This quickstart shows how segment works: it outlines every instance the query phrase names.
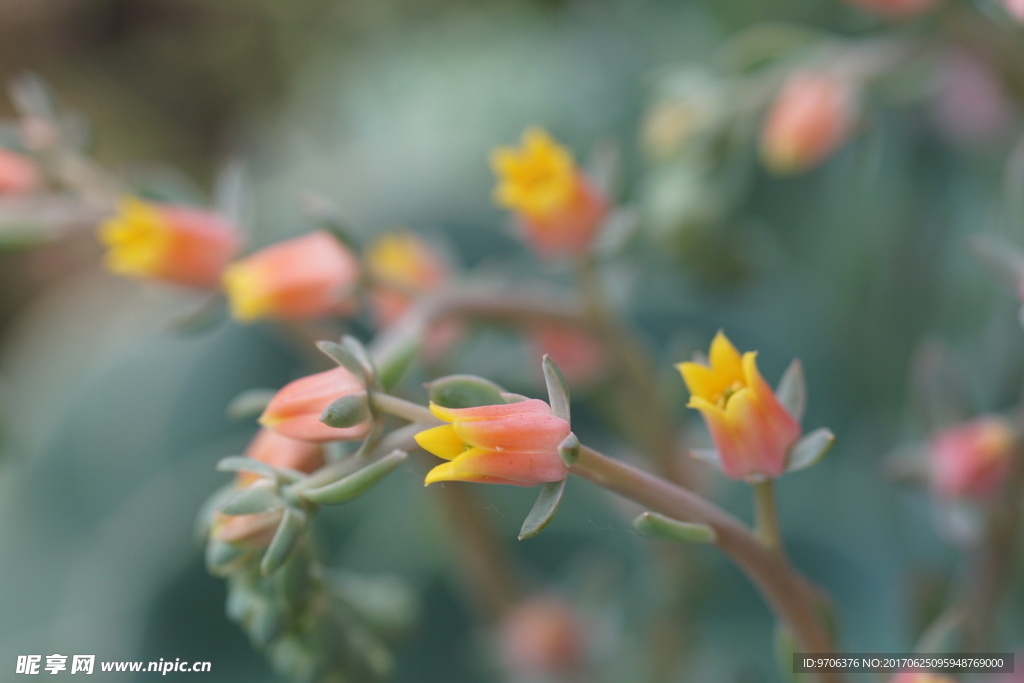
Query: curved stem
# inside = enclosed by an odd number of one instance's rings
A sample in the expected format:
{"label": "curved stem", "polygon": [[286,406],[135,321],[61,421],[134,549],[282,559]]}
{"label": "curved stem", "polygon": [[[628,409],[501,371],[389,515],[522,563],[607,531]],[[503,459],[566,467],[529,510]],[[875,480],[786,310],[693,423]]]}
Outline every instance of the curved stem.
{"label": "curved stem", "polygon": [[768,548],[782,553],[782,545],[778,522],[773,481],[769,479],[752,485],[755,497],[755,511],[757,532],[762,543]]}
{"label": "curved stem", "polygon": [[[707,524],[715,530],[717,537],[716,543],[748,576],[780,619],[791,629],[804,651],[823,654],[834,652],[834,647],[816,613],[814,606],[815,597],[812,587],[788,562],[783,554],[766,546],[736,519],[712,503],[686,489],[583,446],[578,461],[569,469],[571,473],[634,501],[652,510],[676,519]],[[377,393],[374,399],[381,410],[388,413],[392,407],[419,423],[435,419],[426,407]],[[827,683],[840,683],[843,677],[838,673],[821,673],[821,679]]]}
{"label": "curved stem", "polygon": [[[815,598],[808,582],[794,570],[782,554],[770,551],[736,519],[716,506],[687,490],[599,453],[588,447],[582,447],[578,462],[570,469],[571,473],[637,502],[651,509],[676,519],[707,524],[716,531],[718,545],[749,577],[778,616],[791,630],[804,651],[812,653],[832,653],[834,647],[813,607]],[[840,673],[824,672],[819,675],[825,683],[838,683],[843,680]]]}

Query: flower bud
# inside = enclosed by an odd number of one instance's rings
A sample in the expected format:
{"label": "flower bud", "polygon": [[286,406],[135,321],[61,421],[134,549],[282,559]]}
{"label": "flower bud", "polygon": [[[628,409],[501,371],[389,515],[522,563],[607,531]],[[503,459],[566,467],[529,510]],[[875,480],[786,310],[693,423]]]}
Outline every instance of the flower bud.
{"label": "flower bud", "polygon": [[847,0],[850,4],[877,15],[893,20],[911,17],[924,12],[928,10],[938,3],[938,0]]}
{"label": "flower bud", "polygon": [[993,495],[1008,475],[1012,458],[1016,449],[1016,440],[1013,428],[1006,419],[998,416],[983,416],[939,432],[930,440],[929,449],[933,486],[941,496],[952,498],[982,498]]}
{"label": "flower bud", "polygon": [[39,172],[35,164],[28,158],[20,154],[0,148],[0,195],[28,194],[39,188],[41,181]]}
{"label": "flower bud", "polygon": [[438,290],[447,280],[447,270],[440,256],[427,244],[410,231],[403,231],[384,235],[371,246],[367,253],[366,264],[372,279],[371,301],[378,326],[387,327],[393,324],[406,312],[417,296]]}
{"label": "flower bud", "polygon": [[579,255],[588,250],[608,211],[607,200],[585,175],[578,170],[568,150],[557,144],[543,129],[531,128],[524,133],[520,149],[500,147],[491,154],[491,166],[499,179],[493,197],[498,205],[515,213],[527,244],[544,259]]}
{"label": "flower bud", "polygon": [[424,450],[449,461],[434,468],[427,475],[425,484],[449,480],[529,486],[565,479],[568,471],[558,452],[559,445],[571,431],[567,421],[553,415],[548,404],[540,400],[532,399],[514,403],[453,409],[430,403],[431,413],[448,424],[417,433],[415,440]]}
{"label": "flower bud", "polygon": [[234,545],[241,545],[251,548],[265,548],[270,544],[281,518],[281,510],[274,510],[269,512],[234,516],[218,513],[215,518],[211,528],[211,537],[217,540]]}
{"label": "flower bud", "polygon": [[523,602],[512,609],[500,624],[500,641],[503,660],[509,670],[519,675],[530,676],[558,675],[577,669],[582,663],[585,646],[582,621],[565,602],[556,597],[536,597]]}
{"label": "flower bud", "polygon": [[118,213],[100,226],[99,237],[108,249],[104,263],[110,271],[125,276],[163,281],[198,288],[215,288],[227,264],[239,249],[242,239],[238,229],[216,213],[201,209],[148,202],[134,198],[127,198],[121,202]]}
{"label": "flower bud", "polygon": [[848,83],[836,75],[818,72],[804,72],[791,75],[778,94],[766,117],[761,134],[761,155],[766,167],[777,173],[792,173],[802,171],[819,163],[843,143],[848,135],[853,121],[854,91]]}
{"label": "flower bud", "polygon": [[223,283],[235,318],[246,323],[263,318],[299,320],[351,313],[357,304],[354,292],[361,276],[357,258],[335,238],[325,231],[319,231],[267,247],[231,265],[224,274]]}
{"label": "flower bud", "polygon": [[366,391],[364,385],[346,368],[339,366],[334,369],[300,378],[283,387],[269,403],[259,420],[260,424],[283,436],[301,440],[315,442],[360,440],[370,428],[370,421],[347,428],[335,428],[322,423],[320,419],[326,408],[337,399]]}
{"label": "flower bud", "polygon": [[[312,473],[324,465],[324,450],[319,444],[295,439],[284,436],[270,429],[264,428],[259,431],[246,450],[245,455],[250,458],[277,467]],[[244,487],[260,479],[258,475],[248,472],[240,472],[237,478],[238,485]]]}
{"label": "flower bud", "polygon": [[538,356],[548,355],[556,362],[570,384],[574,386],[584,386],[589,385],[600,379],[607,367],[607,357],[603,346],[588,330],[576,325],[561,323],[546,323],[531,327],[527,332],[530,343]]}
{"label": "flower bud", "polygon": [[708,365],[686,361],[677,366],[691,394],[688,406],[701,411],[718,451],[724,473],[731,478],[740,479],[751,477],[779,477],[785,470],[790,452],[800,438],[801,428],[797,421],[786,409],[761,375],[756,364],[756,352],[747,352],[741,355],[723,333],[719,332],[711,343]]}

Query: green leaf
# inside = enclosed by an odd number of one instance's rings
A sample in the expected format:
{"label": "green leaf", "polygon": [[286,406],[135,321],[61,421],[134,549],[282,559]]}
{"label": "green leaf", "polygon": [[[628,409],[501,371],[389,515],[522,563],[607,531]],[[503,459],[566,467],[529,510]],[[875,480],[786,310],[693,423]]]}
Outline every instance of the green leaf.
{"label": "green leaf", "polygon": [[271,389],[259,388],[245,391],[237,395],[228,405],[226,411],[229,418],[239,420],[258,416],[264,411],[277,392]]}
{"label": "green leaf", "polygon": [[249,472],[265,477],[291,483],[306,477],[304,473],[294,470],[283,468],[277,468],[262,462],[243,456],[232,456],[223,459],[217,463],[217,471],[242,472]]}
{"label": "green leaf", "polygon": [[636,530],[643,535],[648,537],[685,543],[701,544],[714,543],[717,538],[715,530],[706,524],[683,522],[652,512],[644,512],[635,519],[633,523]]}
{"label": "green leaf", "polygon": [[570,398],[568,385],[563,373],[555,362],[549,355],[545,354],[543,358],[542,365],[552,414],[570,422]]}
{"label": "green leaf", "polygon": [[537,500],[525,520],[518,536],[519,540],[524,540],[536,536],[552,521],[561,501],[567,481],[564,479],[558,482],[547,483],[542,486]]}
{"label": "green leaf", "polygon": [[502,393],[502,388],[496,384],[486,379],[472,375],[461,374],[449,376],[437,379],[427,384],[430,401],[446,408],[458,409],[489,405],[499,405],[505,403]]}
{"label": "green leaf", "polygon": [[795,445],[790,453],[786,469],[787,472],[799,471],[815,464],[823,458],[833,447],[836,438],[828,428],[821,428],[806,435]]}
{"label": "green leaf", "polygon": [[284,503],[277,493],[276,484],[272,481],[264,479],[256,482],[239,491],[220,507],[220,512],[229,515],[243,515],[263,513],[282,507]]}
{"label": "green leaf", "polygon": [[806,408],[807,396],[805,379],[802,364],[798,359],[794,359],[783,375],[776,390],[776,395],[789,414],[798,422],[802,421]]}
{"label": "green leaf", "polygon": [[358,378],[365,379],[365,371],[358,359],[350,352],[348,348],[336,342],[322,340],[315,343],[319,350],[341,366],[345,367],[348,371]]}
{"label": "green leaf", "polygon": [[320,421],[331,427],[338,428],[347,428],[356,426],[370,419],[371,415],[366,392],[344,396],[332,402],[322,413]]}
{"label": "green leaf", "polygon": [[574,433],[570,433],[558,446],[558,452],[562,460],[566,466],[571,468],[579,458],[581,446],[579,440]]}
{"label": "green leaf", "polygon": [[248,553],[247,549],[243,547],[226,543],[215,539],[210,539],[206,546],[205,558],[207,569],[214,574],[221,574],[228,570],[232,564]]}
{"label": "green leaf", "polygon": [[362,367],[362,376],[369,381],[375,380],[376,374],[374,366],[368,352],[362,342],[352,335],[344,335],[341,340],[342,346],[347,349]]}
{"label": "green leaf", "polygon": [[274,536],[261,561],[260,570],[263,575],[270,575],[284,564],[290,555],[301,535],[306,523],[306,514],[292,507],[286,507]]}
{"label": "green leaf", "polygon": [[384,390],[390,390],[399,382],[409,368],[419,352],[419,343],[409,343],[382,357],[378,357],[377,365],[378,369],[378,378]]}
{"label": "green leaf", "polygon": [[310,501],[321,504],[340,504],[360,496],[382,480],[408,458],[406,451],[396,450],[388,455],[361,469],[331,484],[304,492],[299,495]]}

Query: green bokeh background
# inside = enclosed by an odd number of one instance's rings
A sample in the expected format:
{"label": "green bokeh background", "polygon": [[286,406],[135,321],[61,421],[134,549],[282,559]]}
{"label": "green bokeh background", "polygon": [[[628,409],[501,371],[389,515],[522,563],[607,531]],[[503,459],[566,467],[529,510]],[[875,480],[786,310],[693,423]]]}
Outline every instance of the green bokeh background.
{"label": "green bokeh background", "polygon": [[[162,0],[22,3],[0,2],[0,77],[31,68],[50,82],[67,107],[86,114],[96,131],[96,158],[116,168],[142,158],[178,167],[206,188],[226,157],[243,159],[250,189],[247,215],[255,244],[264,244],[305,229],[296,200],[307,190],[332,198],[364,238],[400,223],[441,239],[460,265],[563,280],[565,273],[535,265],[489,202],[488,150],[539,122],[583,157],[601,140],[621,145],[624,201],[639,202],[653,171],[639,151],[638,129],[660,81],[686,64],[708,64],[725,39],[750,26],[793,21],[860,40],[891,33],[967,45],[977,25],[1019,46],[1022,36],[961,2],[937,15],[893,29],[837,1],[384,2]],[[780,482],[781,517],[794,562],[835,597],[847,651],[905,651],[912,648],[929,593],[966,569],[954,548],[937,533],[928,496],[887,479],[883,460],[894,448],[926,435],[909,392],[912,356],[925,341],[939,338],[962,357],[983,409],[1003,409],[1018,400],[1022,359],[1017,303],[966,251],[968,237],[987,231],[1018,238],[1002,170],[1018,124],[1015,104],[1008,134],[972,148],[952,143],[934,126],[926,99],[871,108],[851,143],[821,168],[796,178],[771,178],[745,158],[750,185],[712,228],[728,248],[685,255],[640,240],[616,259],[606,273],[616,304],[653,350],[681,424],[695,422],[672,366],[724,328],[740,348],[758,348],[763,373],[774,382],[793,356],[805,362],[811,400],[806,427],[832,427],[839,444],[824,464]],[[268,667],[224,614],[224,584],[206,573],[193,525],[200,501],[228,478],[213,463],[244,448],[254,427],[224,418],[226,402],[248,387],[274,387],[319,367],[272,327],[223,324],[205,335],[173,335],[167,322],[188,308],[173,292],[116,280],[95,266],[89,237],[0,256],[0,679],[9,680],[17,654],[96,654],[100,660],[212,660],[211,681],[273,681]],[[323,531],[336,567],[406,578],[424,598],[420,627],[398,652],[397,681],[450,683],[502,680],[489,639],[451,566],[452,545],[432,491],[420,487],[427,459],[415,458],[369,497],[324,515]],[[631,529],[629,510],[582,481],[571,481],[563,510],[549,531],[527,543],[514,540],[533,493],[482,486],[475,504],[537,587],[561,590],[586,611],[601,681],[645,681],[643,644],[654,636],[645,617],[662,597],[651,572],[658,553]],[[706,580],[691,603],[689,646],[670,681],[775,681],[771,616],[745,578],[712,550],[694,549]],[[493,377],[524,393],[540,393],[539,376],[522,370],[535,360],[509,336],[493,335],[470,344],[452,367]],[[1024,641],[1019,567],[999,648],[1013,651]],[[751,514],[746,487],[709,476],[709,494],[742,518]],[[620,447],[585,404],[579,436],[613,451]]]}

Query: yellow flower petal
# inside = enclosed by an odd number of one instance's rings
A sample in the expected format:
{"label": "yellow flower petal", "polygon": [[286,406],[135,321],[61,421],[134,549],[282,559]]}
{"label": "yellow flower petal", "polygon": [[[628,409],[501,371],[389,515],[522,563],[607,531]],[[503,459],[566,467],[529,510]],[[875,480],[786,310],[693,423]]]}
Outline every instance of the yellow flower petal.
{"label": "yellow flower petal", "polygon": [[439,457],[450,460],[465,451],[466,445],[451,425],[442,425],[417,433],[414,438],[419,446],[430,453]]}
{"label": "yellow flower petal", "polygon": [[712,369],[699,363],[685,362],[676,366],[680,372],[692,396],[702,398],[715,403],[729,384],[725,379],[716,374]]}
{"label": "yellow flower petal", "polygon": [[726,386],[730,385],[737,381],[742,381],[744,376],[740,353],[723,332],[719,331],[713,340],[710,348],[709,357],[710,366],[715,374],[722,378]]}

